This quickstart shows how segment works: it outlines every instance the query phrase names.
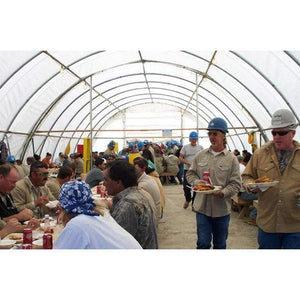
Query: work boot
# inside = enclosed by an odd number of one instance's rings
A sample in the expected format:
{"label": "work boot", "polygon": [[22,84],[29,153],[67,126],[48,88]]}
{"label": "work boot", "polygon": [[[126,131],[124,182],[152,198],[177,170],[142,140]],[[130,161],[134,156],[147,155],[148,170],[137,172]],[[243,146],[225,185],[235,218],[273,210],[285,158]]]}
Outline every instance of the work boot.
{"label": "work boot", "polygon": [[186,200],[183,206],[184,209],[187,209],[189,205],[189,202],[187,201]]}

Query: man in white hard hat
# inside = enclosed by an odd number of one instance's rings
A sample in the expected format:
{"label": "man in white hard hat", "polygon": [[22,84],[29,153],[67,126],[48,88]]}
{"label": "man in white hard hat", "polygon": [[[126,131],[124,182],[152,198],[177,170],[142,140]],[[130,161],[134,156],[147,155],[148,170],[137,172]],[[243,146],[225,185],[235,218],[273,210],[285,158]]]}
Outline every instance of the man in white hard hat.
{"label": "man in white hard hat", "polygon": [[291,111],[286,109],[279,109],[272,115],[271,125],[273,140],[268,142],[255,151],[242,176],[245,188],[256,179],[265,176],[279,183],[267,189],[256,189],[258,196],[257,223],[258,227],[258,241],[260,249],[300,249],[300,204],[296,204],[300,197],[300,144],[293,139],[295,135],[298,124],[295,117]]}

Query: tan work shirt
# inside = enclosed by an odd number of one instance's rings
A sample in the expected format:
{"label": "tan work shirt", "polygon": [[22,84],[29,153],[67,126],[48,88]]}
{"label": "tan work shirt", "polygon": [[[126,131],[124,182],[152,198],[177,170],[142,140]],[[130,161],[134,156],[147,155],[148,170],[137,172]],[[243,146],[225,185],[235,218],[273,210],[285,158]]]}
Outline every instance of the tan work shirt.
{"label": "tan work shirt", "polygon": [[273,141],[267,143],[255,151],[245,170],[242,175],[243,185],[245,186],[259,177],[266,176],[279,182],[278,184],[263,192],[258,192],[257,225],[264,231],[270,233],[281,233],[300,232],[300,207],[297,207],[297,200],[300,189],[300,145],[298,142],[294,141],[295,148],[292,154],[289,162],[283,174],[280,174],[279,165]]}
{"label": "tan work shirt", "polygon": [[241,181],[239,163],[236,157],[226,149],[214,156],[210,148],[201,151],[196,154],[188,171],[186,176],[189,183],[193,186],[197,184],[197,181],[201,180],[204,172],[210,172],[210,177],[213,185],[220,186],[224,194],[224,197],[222,197],[197,193],[194,203],[194,209],[199,212],[211,217],[221,217],[230,214],[231,210],[231,197],[239,192],[241,187]]}

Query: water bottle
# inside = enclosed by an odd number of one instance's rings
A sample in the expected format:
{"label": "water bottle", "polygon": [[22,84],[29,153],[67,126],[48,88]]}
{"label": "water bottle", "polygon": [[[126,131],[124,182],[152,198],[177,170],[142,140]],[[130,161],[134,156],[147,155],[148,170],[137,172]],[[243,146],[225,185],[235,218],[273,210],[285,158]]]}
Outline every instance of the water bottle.
{"label": "water bottle", "polygon": [[50,219],[49,214],[45,214],[44,230],[45,233],[49,227],[50,229]]}

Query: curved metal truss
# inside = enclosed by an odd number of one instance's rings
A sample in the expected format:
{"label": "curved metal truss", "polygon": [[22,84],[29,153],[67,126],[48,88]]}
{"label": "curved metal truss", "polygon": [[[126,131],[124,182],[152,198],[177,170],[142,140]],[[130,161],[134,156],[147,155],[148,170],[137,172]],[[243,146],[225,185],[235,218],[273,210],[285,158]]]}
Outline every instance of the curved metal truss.
{"label": "curved metal truss", "polygon": [[[57,52],[41,51],[39,52],[0,52],[0,72],[0,99],[3,108],[1,126],[2,139],[8,143],[10,151],[22,158],[30,152],[43,153],[50,150],[54,155],[62,150],[66,143],[71,142],[74,150],[86,135],[92,138],[92,143],[98,139],[105,138],[102,134],[112,120],[119,119],[131,108],[146,105],[164,105],[181,113],[182,118],[188,118],[193,124],[193,128],[200,130],[212,117],[219,116],[226,120],[230,128],[228,139],[230,148],[248,148],[248,133],[253,130],[259,133],[260,144],[270,139],[267,130],[272,113],[279,108],[290,108],[298,120],[300,115],[298,86],[300,82],[299,60],[300,54],[294,51],[265,52],[247,51],[240,52],[234,51],[144,51],[112,52],[107,51],[87,52]],[[145,117],[140,129],[149,126]],[[179,122],[176,129],[186,130]],[[120,130],[126,131],[126,124]]]}

